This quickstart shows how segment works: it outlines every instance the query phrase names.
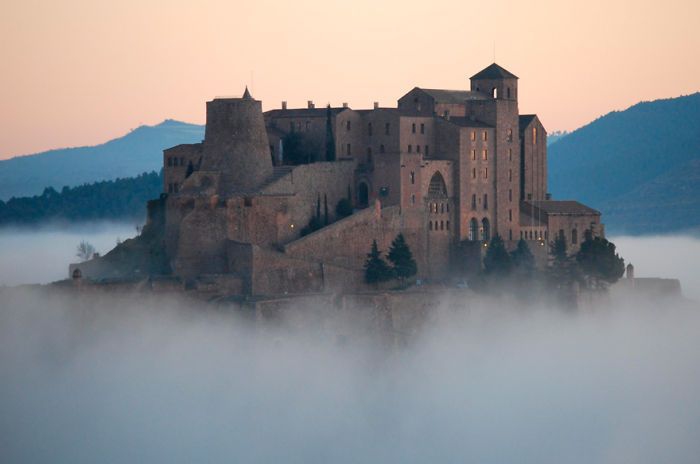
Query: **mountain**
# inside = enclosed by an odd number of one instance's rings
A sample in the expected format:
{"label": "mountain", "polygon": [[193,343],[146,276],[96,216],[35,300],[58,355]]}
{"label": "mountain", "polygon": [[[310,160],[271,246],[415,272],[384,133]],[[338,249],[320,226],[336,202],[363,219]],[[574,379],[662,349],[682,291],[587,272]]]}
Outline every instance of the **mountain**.
{"label": "mountain", "polygon": [[567,135],[570,134],[566,131],[556,131],[547,135],[547,145],[548,147],[555,143],[555,142],[559,141]]}
{"label": "mountain", "polygon": [[40,195],[47,186],[59,190],[64,186],[74,186],[97,181],[136,176],[144,172],[159,171],[162,167],[162,150],[183,143],[194,143],[202,141],[205,127],[172,120],[167,120],[155,126],[141,126],[124,136],[96,146],[60,149],[0,161],[0,200],[6,200],[12,197],[22,197]]}
{"label": "mountain", "polygon": [[549,188],[556,199],[577,199],[601,211],[608,230],[616,232],[649,233],[677,231],[700,226],[700,120],[700,92],[691,95],[637,104],[623,111],[612,112],[569,134],[549,147]]}

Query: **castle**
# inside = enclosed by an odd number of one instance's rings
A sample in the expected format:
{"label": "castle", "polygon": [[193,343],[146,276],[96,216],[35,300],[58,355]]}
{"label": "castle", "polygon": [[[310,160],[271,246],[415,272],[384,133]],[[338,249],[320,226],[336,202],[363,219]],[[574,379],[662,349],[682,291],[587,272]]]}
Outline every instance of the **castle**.
{"label": "castle", "polygon": [[[242,98],[217,98],[207,103],[205,138],[201,143],[176,146],[164,151],[164,252],[173,275],[186,282],[208,281],[230,295],[272,295],[363,288],[363,265],[373,239],[385,252],[398,233],[403,233],[418,265],[418,278],[434,281],[477,270],[488,241],[497,233],[511,250],[522,237],[541,263],[546,262],[548,245],[557,233],[568,241],[570,253],[576,251],[587,230],[597,237],[604,234],[599,212],[574,201],[554,201],[547,192],[547,132],[537,116],[518,114],[518,77],[494,63],[470,78],[470,91],[414,88],[399,99],[397,107],[356,110],[347,106],[318,108],[310,101],[307,108],[291,109],[283,102],[281,108],[263,113],[261,104],[246,90]],[[340,218],[335,209],[342,200],[349,200],[354,214]]]}

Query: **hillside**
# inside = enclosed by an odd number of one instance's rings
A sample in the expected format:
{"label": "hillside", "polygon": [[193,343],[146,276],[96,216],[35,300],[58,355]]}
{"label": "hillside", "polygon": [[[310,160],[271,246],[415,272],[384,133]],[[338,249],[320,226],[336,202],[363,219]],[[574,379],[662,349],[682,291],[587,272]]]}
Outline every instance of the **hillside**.
{"label": "hillside", "polygon": [[162,191],[162,173],[150,172],[130,178],[96,182],[75,187],[65,187],[59,191],[48,186],[41,195],[30,197],[15,197],[5,202],[0,199],[0,225],[32,225],[44,222],[69,222],[107,220],[130,220],[143,221],[146,216],[146,202],[159,196]]}
{"label": "hillside", "polygon": [[96,146],[60,149],[0,161],[0,200],[6,200],[12,197],[23,197],[40,195],[47,186],[58,190],[65,186],[69,187],[91,182],[135,176],[143,172],[158,171],[162,168],[162,150],[183,143],[193,143],[201,141],[204,135],[204,127],[172,120],[167,120],[155,126],[142,126],[121,137]]}
{"label": "hillside", "polygon": [[695,161],[700,160],[700,92],[692,95],[637,104],[624,111],[612,112],[573,132],[549,147],[549,187],[556,199],[577,199],[602,211],[609,230],[636,233],[668,232],[697,227],[700,223],[700,210],[698,206],[698,165]]}

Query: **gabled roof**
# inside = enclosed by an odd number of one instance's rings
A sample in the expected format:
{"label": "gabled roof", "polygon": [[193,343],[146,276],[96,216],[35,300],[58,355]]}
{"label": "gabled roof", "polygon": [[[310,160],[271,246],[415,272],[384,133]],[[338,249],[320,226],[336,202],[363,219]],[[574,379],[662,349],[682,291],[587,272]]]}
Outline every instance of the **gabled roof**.
{"label": "gabled roof", "polygon": [[511,79],[517,79],[519,78],[502,67],[495,63],[493,63],[481,71],[471,77],[471,79],[504,79],[502,78]]}
{"label": "gabled roof", "polygon": [[415,88],[429,95],[438,103],[462,103],[466,100],[483,99],[487,96],[480,92],[461,90],[435,89],[428,89],[417,87]]}
{"label": "gabled roof", "polygon": [[[313,118],[326,117],[327,111],[326,106],[321,108],[309,108],[287,109],[275,109],[264,112],[264,116],[276,118],[286,117],[295,118],[300,117]],[[346,110],[350,110],[350,108],[344,107],[333,107],[331,110],[331,115],[335,115]]]}
{"label": "gabled roof", "polygon": [[[583,204],[576,201],[568,200],[542,200],[540,201],[528,201],[524,204],[530,204],[548,214],[558,215],[559,214],[566,215],[568,214],[573,215],[600,215],[600,212]],[[526,205],[525,209],[529,209]]]}
{"label": "gabled roof", "polygon": [[520,115],[519,118],[519,129],[521,133],[531,124],[531,122],[537,118],[537,115],[533,114],[529,114],[531,115]]}

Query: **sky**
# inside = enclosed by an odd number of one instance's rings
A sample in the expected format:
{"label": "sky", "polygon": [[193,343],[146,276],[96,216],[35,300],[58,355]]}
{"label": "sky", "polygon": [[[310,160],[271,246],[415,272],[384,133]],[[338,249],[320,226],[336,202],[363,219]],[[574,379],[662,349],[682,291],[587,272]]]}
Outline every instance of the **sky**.
{"label": "sky", "polygon": [[97,144],[124,134],[142,124],[156,124],[168,118],[203,124],[206,102],[216,96],[241,95],[246,84],[265,109],[277,108],[284,99],[294,108],[312,100],[318,105],[347,103],[354,108],[370,107],[375,100],[384,106],[395,106],[397,99],[415,86],[457,89],[468,89],[468,78],[494,61],[519,76],[520,113],[538,113],[548,131],[575,129],[610,111],[626,108],[639,101],[680,96],[700,91],[700,28],[696,27],[700,11],[698,0],[638,1],[496,1],[484,2],[435,0],[428,2],[400,0],[298,0],[294,2],[250,1],[123,0],[119,2],[96,0],[6,0],[0,10],[0,159],[56,148]]}

